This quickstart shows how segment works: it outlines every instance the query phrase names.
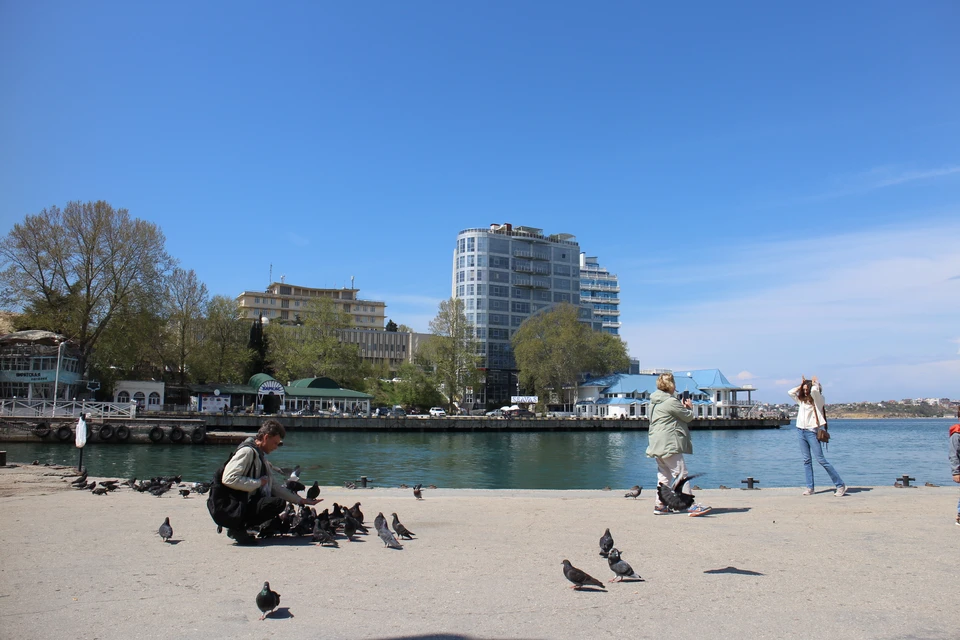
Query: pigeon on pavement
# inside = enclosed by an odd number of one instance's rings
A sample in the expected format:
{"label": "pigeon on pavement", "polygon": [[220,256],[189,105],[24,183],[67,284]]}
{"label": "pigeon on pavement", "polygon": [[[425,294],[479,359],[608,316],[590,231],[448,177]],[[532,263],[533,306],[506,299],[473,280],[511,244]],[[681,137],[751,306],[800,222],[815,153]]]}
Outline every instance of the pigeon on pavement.
{"label": "pigeon on pavement", "polygon": [[399,521],[397,513],[392,513],[393,519],[392,523],[393,529],[396,534],[402,538],[407,539],[411,539],[415,534],[409,530]]}
{"label": "pigeon on pavement", "polygon": [[694,496],[691,494],[683,493],[682,489],[685,483],[702,474],[682,477],[677,479],[673,487],[662,484],[658,484],[657,490],[661,503],[665,504],[668,508],[674,511],[682,511],[686,510],[694,504]]}
{"label": "pigeon on pavement", "polygon": [[603,583],[581,570],[573,566],[568,559],[562,560],[563,568],[563,572],[566,579],[573,583],[572,589],[579,590],[585,585],[597,586],[602,589],[606,589]]}
{"label": "pigeon on pavement", "polygon": [[164,542],[168,542],[169,540],[173,536],[173,532],[169,517],[166,517],[164,521],[160,526],[158,530],[160,536]]}
{"label": "pigeon on pavement", "polygon": [[624,496],[626,498],[632,498],[636,499],[640,495],[642,491],[642,487],[638,485],[634,485]]}
{"label": "pigeon on pavement", "polygon": [[264,582],[262,590],[256,595],[256,603],[259,609],[262,613],[260,620],[264,620],[267,614],[270,613],[278,607],[280,600],[280,595],[276,592],[271,590],[268,582]]}
{"label": "pigeon on pavement", "polygon": [[608,562],[610,569],[617,575],[609,582],[621,581],[625,578],[633,578],[638,580],[642,580],[641,576],[635,572],[627,562],[621,559],[621,554],[618,549],[614,548],[610,550],[608,557]]}
{"label": "pigeon on pavement", "polygon": [[599,555],[603,557],[608,557],[608,552],[614,547],[614,541],[610,532],[609,528],[607,528],[599,541],[600,550]]}
{"label": "pigeon on pavement", "polygon": [[422,484],[417,484],[413,489],[413,493],[414,495],[417,500],[421,500],[423,499],[421,490]]}

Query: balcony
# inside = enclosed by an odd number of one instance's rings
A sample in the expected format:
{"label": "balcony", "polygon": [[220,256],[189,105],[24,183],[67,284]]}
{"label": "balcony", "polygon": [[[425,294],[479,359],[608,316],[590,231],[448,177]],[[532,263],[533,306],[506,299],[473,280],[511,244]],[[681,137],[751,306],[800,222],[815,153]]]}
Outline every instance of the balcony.
{"label": "balcony", "polygon": [[514,257],[525,258],[534,260],[549,261],[550,259],[549,253],[522,250],[520,249],[516,249],[512,252]]}
{"label": "balcony", "polygon": [[617,321],[613,321],[604,319],[602,322],[602,327],[607,328],[621,328],[621,322]]}
{"label": "balcony", "polygon": [[592,309],[594,316],[606,316],[617,317],[621,314],[619,310],[598,309]]}
{"label": "balcony", "polygon": [[519,287],[524,287],[544,289],[549,289],[550,287],[549,282],[538,278],[518,278],[513,284]]}

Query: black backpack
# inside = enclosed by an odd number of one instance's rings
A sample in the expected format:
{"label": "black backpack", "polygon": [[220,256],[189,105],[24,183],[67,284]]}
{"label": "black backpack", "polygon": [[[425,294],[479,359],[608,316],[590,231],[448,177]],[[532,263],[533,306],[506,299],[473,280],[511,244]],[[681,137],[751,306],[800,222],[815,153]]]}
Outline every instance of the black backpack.
{"label": "black backpack", "polygon": [[[239,450],[245,447],[255,448],[250,443],[244,443],[239,446],[215,473],[211,485],[207,502],[208,510],[213,520],[217,525],[231,529],[239,529],[245,526],[245,514],[249,493],[228,487],[222,483],[222,477],[225,467]],[[248,472],[253,470],[248,468]]]}

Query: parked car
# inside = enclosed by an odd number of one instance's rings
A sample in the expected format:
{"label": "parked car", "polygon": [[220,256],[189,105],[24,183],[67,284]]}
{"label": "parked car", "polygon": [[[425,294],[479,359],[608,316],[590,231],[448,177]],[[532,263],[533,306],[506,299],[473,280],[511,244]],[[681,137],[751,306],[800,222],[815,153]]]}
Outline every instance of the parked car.
{"label": "parked car", "polygon": [[429,415],[432,416],[442,417],[446,416],[445,410],[441,407],[431,407],[429,410]]}
{"label": "parked car", "polygon": [[406,417],[406,412],[401,408],[396,408],[396,407],[387,410],[385,414],[381,414],[389,417],[393,417],[397,418],[402,417]]}
{"label": "parked car", "polygon": [[500,409],[494,409],[496,410],[492,410],[485,413],[485,416],[490,417],[502,417],[504,414],[502,410]]}

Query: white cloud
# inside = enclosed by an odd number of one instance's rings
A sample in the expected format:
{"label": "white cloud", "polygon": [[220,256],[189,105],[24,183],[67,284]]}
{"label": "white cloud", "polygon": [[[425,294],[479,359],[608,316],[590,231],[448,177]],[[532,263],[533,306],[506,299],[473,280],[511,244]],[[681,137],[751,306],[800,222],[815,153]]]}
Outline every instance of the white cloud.
{"label": "white cloud", "polygon": [[752,380],[756,378],[753,374],[748,371],[744,370],[737,374],[736,379],[741,380]]}
{"label": "white cloud", "polygon": [[845,176],[836,180],[838,186],[827,192],[806,198],[807,201],[825,200],[845,196],[865,193],[879,189],[907,184],[913,182],[926,181],[960,174],[960,165],[950,165],[935,169],[915,170],[905,170],[893,165],[887,165],[870,169],[851,176]]}
{"label": "white cloud", "polygon": [[[941,396],[958,395],[944,374],[960,363],[945,337],[954,334],[960,313],[959,284],[948,279],[960,270],[960,253],[950,244],[960,231],[960,222],[920,228],[881,229],[823,239],[813,238],[732,249],[732,258],[714,257],[707,265],[699,255],[694,265],[679,264],[645,271],[662,295],[643,296],[643,306],[622,305],[622,335],[645,367],[747,369],[764,399],[778,400],[782,382],[816,374],[830,386],[835,400],[876,400],[910,395]],[[683,297],[666,296],[667,289],[656,284],[657,279],[682,283]]]}

